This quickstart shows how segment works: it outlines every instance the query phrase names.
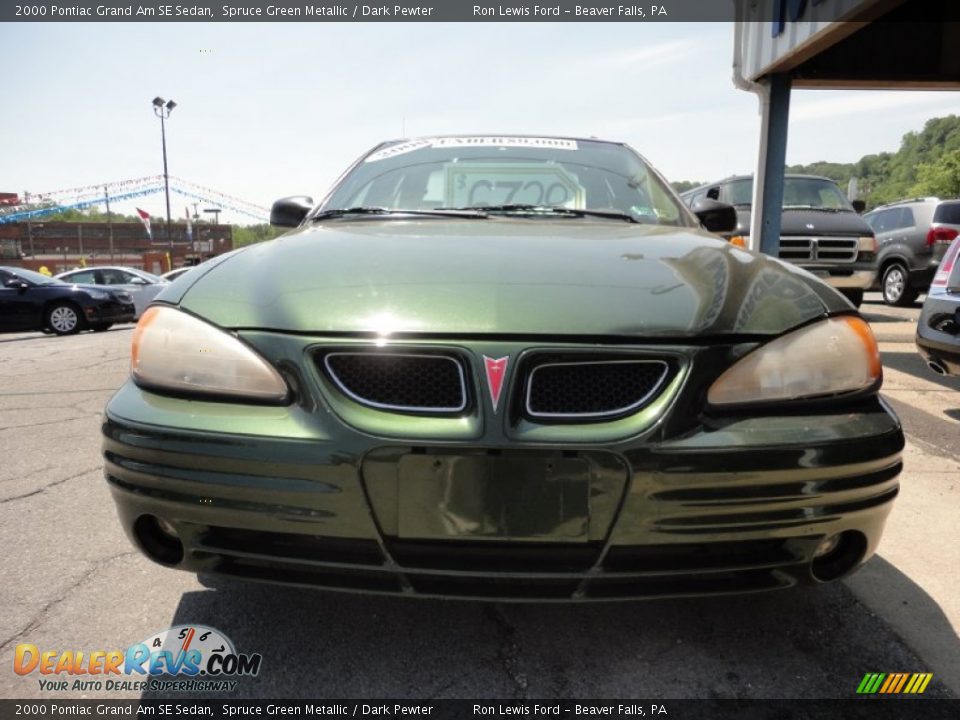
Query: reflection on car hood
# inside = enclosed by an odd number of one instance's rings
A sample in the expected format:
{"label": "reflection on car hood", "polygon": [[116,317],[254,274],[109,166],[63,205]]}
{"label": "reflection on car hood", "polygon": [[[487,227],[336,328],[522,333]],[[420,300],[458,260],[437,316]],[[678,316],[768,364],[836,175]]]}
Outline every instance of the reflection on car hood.
{"label": "reflection on car hood", "polygon": [[100,285],[93,284],[73,283],[67,283],[75,287],[84,290],[93,290],[101,292],[105,292],[122,302],[132,302],[132,297],[127,291]]}
{"label": "reflection on car hood", "polygon": [[690,337],[723,334],[777,334],[829,312],[850,309],[837,293],[797,268],[740,249],[696,230],[602,221],[509,219],[488,220],[336,221],[319,224],[237,253],[188,285],[175,284],[176,292],[165,292],[159,300],[173,302],[221,326],[303,332],[491,334]]}

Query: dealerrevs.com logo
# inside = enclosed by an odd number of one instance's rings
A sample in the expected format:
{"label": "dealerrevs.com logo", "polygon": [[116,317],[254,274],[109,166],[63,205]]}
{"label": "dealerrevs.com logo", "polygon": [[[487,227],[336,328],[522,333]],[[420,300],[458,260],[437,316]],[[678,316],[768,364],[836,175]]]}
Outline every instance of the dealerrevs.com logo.
{"label": "dealerrevs.com logo", "polygon": [[46,691],[179,691],[192,692],[233,691],[242,677],[256,676],[260,670],[262,655],[237,652],[231,640],[214,628],[200,625],[179,625],[157,633],[123,650],[94,651],[42,649],[35,644],[25,643],[17,645],[14,657],[14,671],[21,676],[37,675],[40,689]]}

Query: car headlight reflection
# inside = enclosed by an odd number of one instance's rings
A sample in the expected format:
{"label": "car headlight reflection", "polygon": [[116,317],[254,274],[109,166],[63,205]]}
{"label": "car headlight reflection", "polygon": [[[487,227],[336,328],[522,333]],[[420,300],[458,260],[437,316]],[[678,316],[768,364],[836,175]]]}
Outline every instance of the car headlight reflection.
{"label": "car headlight reflection", "polygon": [[708,390],[708,403],[714,406],[727,406],[740,404],[778,402],[851,393],[867,389],[881,380],[881,366],[877,344],[867,323],[858,317],[838,317],[815,323],[770,342],[747,355],[721,375]]}
{"label": "car headlight reflection", "polygon": [[131,351],[131,374],[136,383],[145,387],[182,393],[227,397],[272,403],[283,403],[288,397],[287,385],[277,371],[253,350],[234,336],[184,312],[168,307],[153,306],[144,312],[134,332]]}

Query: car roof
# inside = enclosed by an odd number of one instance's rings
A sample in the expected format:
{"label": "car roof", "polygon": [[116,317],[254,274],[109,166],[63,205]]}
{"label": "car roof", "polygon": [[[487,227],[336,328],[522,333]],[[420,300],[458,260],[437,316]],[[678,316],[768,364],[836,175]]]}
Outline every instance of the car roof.
{"label": "car roof", "polygon": [[942,202],[959,202],[956,200],[941,200],[940,198],[933,196],[928,197],[922,197],[903,199],[876,206],[871,212],[887,208],[910,204],[916,204],[920,203],[927,204],[934,204]]}

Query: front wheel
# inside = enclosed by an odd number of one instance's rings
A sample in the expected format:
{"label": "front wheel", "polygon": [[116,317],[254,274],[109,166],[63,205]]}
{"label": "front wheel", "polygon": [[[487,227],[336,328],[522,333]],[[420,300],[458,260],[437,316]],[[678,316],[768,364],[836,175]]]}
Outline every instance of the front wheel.
{"label": "front wheel", "polygon": [[80,315],[76,307],[69,303],[58,303],[48,308],[46,319],[46,326],[58,335],[68,335],[77,333],[80,329],[81,322]]}
{"label": "front wheel", "polygon": [[892,306],[909,306],[917,299],[918,292],[910,287],[908,272],[905,266],[899,263],[893,263],[884,270],[881,286],[884,302]]}
{"label": "front wheel", "polygon": [[863,301],[864,293],[863,289],[843,289],[839,291],[857,308],[861,306]]}

